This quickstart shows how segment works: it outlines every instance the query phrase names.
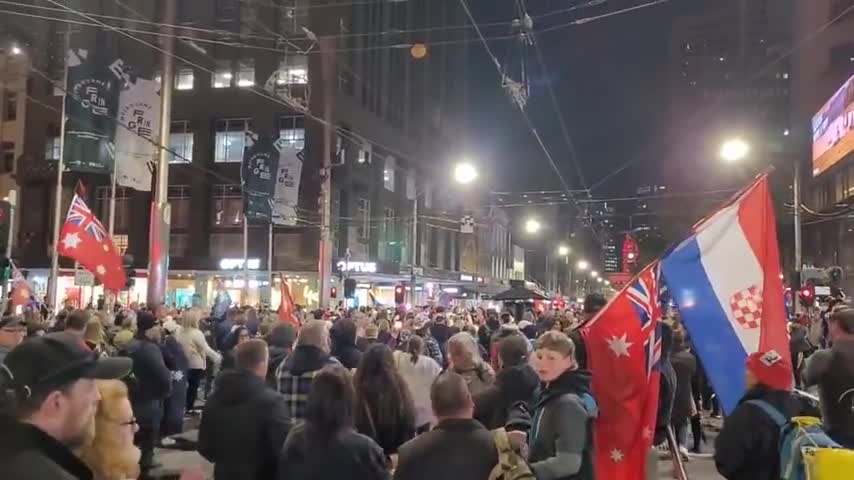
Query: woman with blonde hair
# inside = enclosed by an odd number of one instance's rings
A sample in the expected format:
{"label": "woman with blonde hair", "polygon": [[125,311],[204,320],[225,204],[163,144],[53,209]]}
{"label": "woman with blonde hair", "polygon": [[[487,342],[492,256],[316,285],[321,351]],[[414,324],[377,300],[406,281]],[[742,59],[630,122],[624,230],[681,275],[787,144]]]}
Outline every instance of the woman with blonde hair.
{"label": "woman with blonde hair", "polygon": [[105,338],[103,325],[97,317],[93,317],[86,325],[84,332],[84,341],[88,348],[100,356],[108,356],[112,354],[113,350],[107,342]]}
{"label": "woman with blonde hair", "polygon": [[477,342],[473,336],[467,332],[461,332],[452,336],[448,342],[449,368],[462,376],[465,380],[473,396],[495,383],[495,374],[491,366],[482,359]]}
{"label": "woman with blonde hair", "polygon": [[177,334],[177,339],[183,348],[189,362],[187,395],[186,396],[186,412],[194,411],[200,380],[205,377],[208,358],[216,364],[221,362],[221,356],[208,345],[204,333],[199,329],[200,311],[191,309],[184,312],[180,319],[180,323],[183,328]]}
{"label": "woman with blonde hair", "polygon": [[80,458],[92,471],[96,480],[121,480],[136,479],[140,473],[139,462],[141,452],[134,444],[133,439],[138,428],[129,399],[126,385],[120,380],[98,381],[98,389],[101,397],[94,420],[94,434],[80,452]]}

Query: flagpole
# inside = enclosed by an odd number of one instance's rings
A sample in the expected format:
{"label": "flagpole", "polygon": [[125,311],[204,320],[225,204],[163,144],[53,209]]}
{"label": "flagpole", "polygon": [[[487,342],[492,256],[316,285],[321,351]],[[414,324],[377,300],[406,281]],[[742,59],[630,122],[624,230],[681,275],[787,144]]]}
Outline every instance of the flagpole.
{"label": "flagpole", "polygon": [[681,457],[681,455],[674,431],[672,426],[668,425],[667,430],[667,440],[674,467],[674,475],[677,480],[688,480],[688,475]]}
{"label": "flagpole", "polygon": [[68,69],[68,53],[70,50],[70,37],[71,31],[70,28],[66,31],[65,38],[65,63],[63,85],[63,97],[60,132],[60,139],[59,158],[57,164],[57,176],[55,188],[55,197],[54,210],[51,267],[49,279],[48,298],[45,303],[54,309],[54,313],[58,308],[58,277],[59,273],[58,256],[58,247],[60,232],[62,200],[62,184],[64,165],[65,137],[67,116],[66,113]]}
{"label": "flagpole", "polygon": [[273,245],[274,235],[272,217],[269,224],[268,239],[268,256],[267,261],[268,271],[268,275],[269,299],[268,299],[270,308],[272,305],[273,273]]}
{"label": "flagpole", "polygon": [[[111,176],[111,184],[108,221],[109,239],[115,244],[114,234],[115,224],[116,203],[117,183],[117,171],[115,162],[114,161],[113,170]],[[113,306],[117,295],[104,289],[105,304],[105,308],[108,314],[113,312]]]}
{"label": "flagpole", "polygon": [[248,219],[244,214],[243,219],[243,278],[244,282],[243,284],[242,301],[244,305],[248,303],[249,283],[248,249]]}

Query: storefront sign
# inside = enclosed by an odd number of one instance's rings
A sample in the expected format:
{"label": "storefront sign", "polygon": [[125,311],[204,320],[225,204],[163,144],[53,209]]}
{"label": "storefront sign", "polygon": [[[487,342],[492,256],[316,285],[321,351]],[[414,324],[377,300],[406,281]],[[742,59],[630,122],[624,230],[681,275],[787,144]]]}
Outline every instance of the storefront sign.
{"label": "storefront sign", "polygon": [[351,261],[341,260],[337,262],[338,271],[345,272],[372,273],[376,273],[378,270],[376,262]]}
{"label": "storefront sign", "polygon": [[84,270],[76,270],[74,282],[75,286],[85,286],[89,287],[94,286],[94,275],[88,271]]}
{"label": "storefront sign", "polygon": [[[242,269],[244,264],[244,259],[240,258],[224,258],[220,260],[219,265],[220,269],[225,270],[229,270]],[[260,269],[260,259],[256,258],[249,258],[248,261],[248,270],[256,270]]]}
{"label": "storefront sign", "polygon": [[460,274],[460,281],[463,281],[470,282],[474,280],[474,277],[471,275],[464,274]]}

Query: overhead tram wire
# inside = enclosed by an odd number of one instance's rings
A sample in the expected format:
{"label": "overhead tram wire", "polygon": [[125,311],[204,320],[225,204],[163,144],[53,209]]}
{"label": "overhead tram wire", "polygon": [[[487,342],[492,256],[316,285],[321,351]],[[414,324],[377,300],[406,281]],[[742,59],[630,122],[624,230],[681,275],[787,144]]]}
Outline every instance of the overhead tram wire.
{"label": "overhead tram wire", "polygon": [[[854,11],[854,3],[842,12],[827,21],[816,29],[799,40],[791,47],[761,67],[757,72],[746,79],[745,83],[748,84],[760,79],[767,71],[788,57],[820,35],[836,22]],[[595,190],[606,182],[632,165],[642,160],[655,143],[651,142],[644,147],[640,153],[597,181],[591,186],[591,190]],[[701,115],[701,111],[695,111],[693,114],[688,116],[684,123],[691,122],[698,119]],[[722,96],[717,96],[709,106],[713,106],[721,101]]]}

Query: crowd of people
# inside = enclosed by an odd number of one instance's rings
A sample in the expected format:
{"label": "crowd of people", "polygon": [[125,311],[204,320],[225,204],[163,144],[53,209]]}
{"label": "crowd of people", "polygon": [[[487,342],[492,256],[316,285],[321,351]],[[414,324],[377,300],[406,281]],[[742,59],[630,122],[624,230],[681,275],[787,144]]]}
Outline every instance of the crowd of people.
{"label": "crowd of people", "polygon": [[[112,316],[103,311],[66,308],[48,321],[40,311],[0,319],[0,471],[4,479],[77,479],[120,480],[146,478],[158,470],[155,448],[173,446],[188,424],[198,425],[197,451],[213,465],[214,479],[429,479],[444,478],[486,479],[514,457],[538,480],[594,479],[593,429],[598,412],[581,329],[606,303],[604,296],[589,294],[579,311],[524,312],[518,322],[510,311],[433,307],[402,311],[379,308],[298,311],[294,323],[282,323],[277,316],[247,308],[230,307],[218,317],[198,309],[125,309]],[[755,409],[755,399],[769,402],[789,419],[803,408],[792,394],[793,378],[785,363],[766,352],[756,352],[747,362],[748,393],[725,423],[715,442],[714,457],[720,473],[729,479],[778,480],[779,428]],[[683,459],[707,448],[701,415],[720,416],[714,392],[678,318],[668,318],[662,326],[661,388],[654,444],[664,444],[671,426]],[[823,399],[841,399],[821,404],[826,429],[840,444],[854,448],[854,309],[838,308],[829,319],[830,347],[812,353],[803,364],[802,385],[817,385]],[[181,478],[202,478],[200,469],[190,469]]]}

